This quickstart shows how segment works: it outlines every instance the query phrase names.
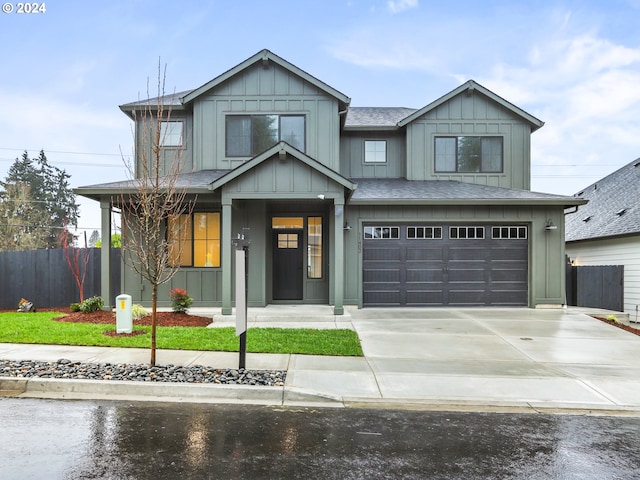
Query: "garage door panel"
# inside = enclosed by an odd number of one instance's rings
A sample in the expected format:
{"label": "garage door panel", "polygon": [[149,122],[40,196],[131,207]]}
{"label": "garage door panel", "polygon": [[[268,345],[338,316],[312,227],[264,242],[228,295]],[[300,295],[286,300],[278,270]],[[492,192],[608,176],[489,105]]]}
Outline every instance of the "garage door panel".
{"label": "garage door panel", "polygon": [[526,260],[527,256],[526,243],[524,245],[520,244],[519,246],[497,248],[492,247],[490,256],[493,261],[511,261]]}
{"label": "garage door panel", "polygon": [[[441,262],[443,259],[443,250],[440,246],[432,248],[411,248],[413,244],[408,243],[406,247],[406,259],[410,261],[437,261]],[[414,242],[415,245],[418,242]]]}
{"label": "garage door panel", "polygon": [[[448,248],[448,261],[465,260],[473,260],[484,259],[486,256],[486,248],[482,248],[481,246],[475,247],[471,247],[467,246],[463,247],[457,246]],[[461,242],[460,240],[455,242]]]}
{"label": "garage door panel", "polygon": [[443,283],[443,268],[427,268],[423,269],[406,269],[406,283],[412,283],[428,282]]}
{"label": "garage door panel", "polygon": [[406,295],[406,306],[440,306],[444,305],[443,300],[443,293],[442,289],[438,289],[434,290],[407,290]]}
{"label": "garage door panel", "polygon": [[473,267],[469,266],[465,268],[463,267],[448,267],[448,282],[476,282],[485,283],[486,279],[486,272],[484,266],[479,266]]}
{"label": "garage door panel", "polygon": [[377,290],[370,290],[365,292],[363,300],[367,305],[374,306],[401,306],[400,297],[400,292],[396,290],[397,291]]}
{"label": "garage door panel", "polygon": [[400,271],[397,269],[368,269],[363,272],[363,281],[366,283],[382,283],[386,284],[399,283],[400,281]]}
{"label": "garage door panel", "polygon": [[387,248],[376,247],[372,248],[368,248],[364,250],[363,260],[368,261],[400,261],[401,257],[401,251],[400,247],[396,246],[388,245]]}
{"label": "garage door panel", "polygon": [[486,305],[486,292],[483,287],[483,289],[470,290],[464,289],[461,290],[457,289],[449,289],[449,305]]}

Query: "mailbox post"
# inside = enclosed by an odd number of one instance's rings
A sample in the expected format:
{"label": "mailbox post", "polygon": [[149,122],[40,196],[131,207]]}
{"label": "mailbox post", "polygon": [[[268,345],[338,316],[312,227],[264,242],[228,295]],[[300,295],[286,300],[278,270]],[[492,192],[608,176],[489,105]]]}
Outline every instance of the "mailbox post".
{"label": "mailbox post", "polygon": [[248,276],[248,259],[250,240],[249,241],[250,228],[243,228],[242,233],[237,235],[237,237],[231,240],[236,249],[236,280],[235,284],[236,300],[236,335],[240,337],[239,352],[239,368],[242,369],[246,368],[246,341],[247,319]]}

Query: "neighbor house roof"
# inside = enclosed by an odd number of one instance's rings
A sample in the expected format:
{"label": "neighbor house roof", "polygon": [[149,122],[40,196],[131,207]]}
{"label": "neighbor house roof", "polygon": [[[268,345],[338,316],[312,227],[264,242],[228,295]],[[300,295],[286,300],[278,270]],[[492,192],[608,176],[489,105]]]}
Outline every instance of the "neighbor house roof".
{"label": "neighbor house roof", "polygon": [[408,180],[400,178],[394,179],[359,179],[357,181],[358,186],[351,199],[351,204],[417,204],[466,205],[470,204],[519,205],[527,204],[544,205],[562,205],[566,207],[583,204],[584,200],[574,197],[535,192],[524,190],[488,186],[456,181],[450,181],[434,180],[428,181]]}
{"label": "neighbor house roof", "polygon": [[398,126],[403,127],[432,110],[447,102],[458,95],[462,94],[473,95],[477,92],[489,98],[517,116],[528,122],[531,126],[532,132],[542,127],[545,123],[479,84],[473,80],[469,80],[455,89],[398,122]]}
{"label": "neighbor house roof", "polygon": [[582,190],[575,195],[588,200],[588,204],[579,208],[577,212],[566,216],[566,241],[576,241],[609,237],[640,234],[640,159],[636,159],[623,167]]}

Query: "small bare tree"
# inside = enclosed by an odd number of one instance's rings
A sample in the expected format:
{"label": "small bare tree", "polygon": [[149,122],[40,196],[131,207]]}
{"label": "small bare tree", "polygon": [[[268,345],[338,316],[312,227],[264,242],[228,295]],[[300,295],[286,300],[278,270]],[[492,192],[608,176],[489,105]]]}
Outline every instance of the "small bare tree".
{"label": "small bare tree", "polygon": [[[84,302],[84,284],[86,276],[90,253],[87,248],[78,248],[69,240],[74,238],[67,228],[67,222],[65,222],[65,227],[60,235],[60,242],[61,246],[64,251],[66,261],[78,287],[79,291],[79,298],[80,302]],[[86,242],[86,232],[85,234],[85,244]]]}
{"label": "small bare tree", "polygon": [[181,214],[191,214],[194,202],[187,200],[187,187],[178,185],[179,176],[182,172],[182,152],[180,148],[172,149],[173,156],[169,159],[162,153],[166,132],[162,127],[162,122],[168,122],[171,117],[171,105],[166,105],[165,86],[166,68],[162,71],[159,61],[158,73],[157,97],[151,99],[147,85],[147,101],[139,103],[139,108],[134,110],[136,139],[135,165],[127,164],[134,186],[132,193],[121,195],[123,241],[123,257],[125,264],[150,284],[152,293],[151,338],[151,367],[156,365],[156,337],[158,286],[169,281],[178,271],[178,262],[170,262],[170,253],[173,258],[180,253],[175,251],[176,245],[169,245],[165,231],[168,222],[177,218]]}

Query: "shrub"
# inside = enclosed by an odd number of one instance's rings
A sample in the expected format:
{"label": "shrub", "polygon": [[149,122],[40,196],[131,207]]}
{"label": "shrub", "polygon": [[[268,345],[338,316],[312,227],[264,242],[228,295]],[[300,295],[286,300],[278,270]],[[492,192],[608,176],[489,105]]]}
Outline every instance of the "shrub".
{"label": "shrub", "polygon": [[133,320],[138,320],[144,317],[149,315],[149,312],[142,306],[138,304],[134,304],[132,307],[132,314]]}
{"label": "shrub", "polygon": [[79,312],[81,311],[80,306],[82,304],[78,303],[71,303],[69,307],[71,312]]}
{"label": "shrub", "polygon": [[93,297],[89,298],[80,303],[80,307],[79,308],[82,313],[89,313],[95,311],[101,310],[104,306],[104,302],[102,298],[98,296]]}
{"label": "shrub", "polygon": [[173,311],[177,313],[185,313],[191,304],[192,304],[193,300],[188,294],[186,290],[178,288],[175,288],[170,291],[170,299],[171,297]]}

